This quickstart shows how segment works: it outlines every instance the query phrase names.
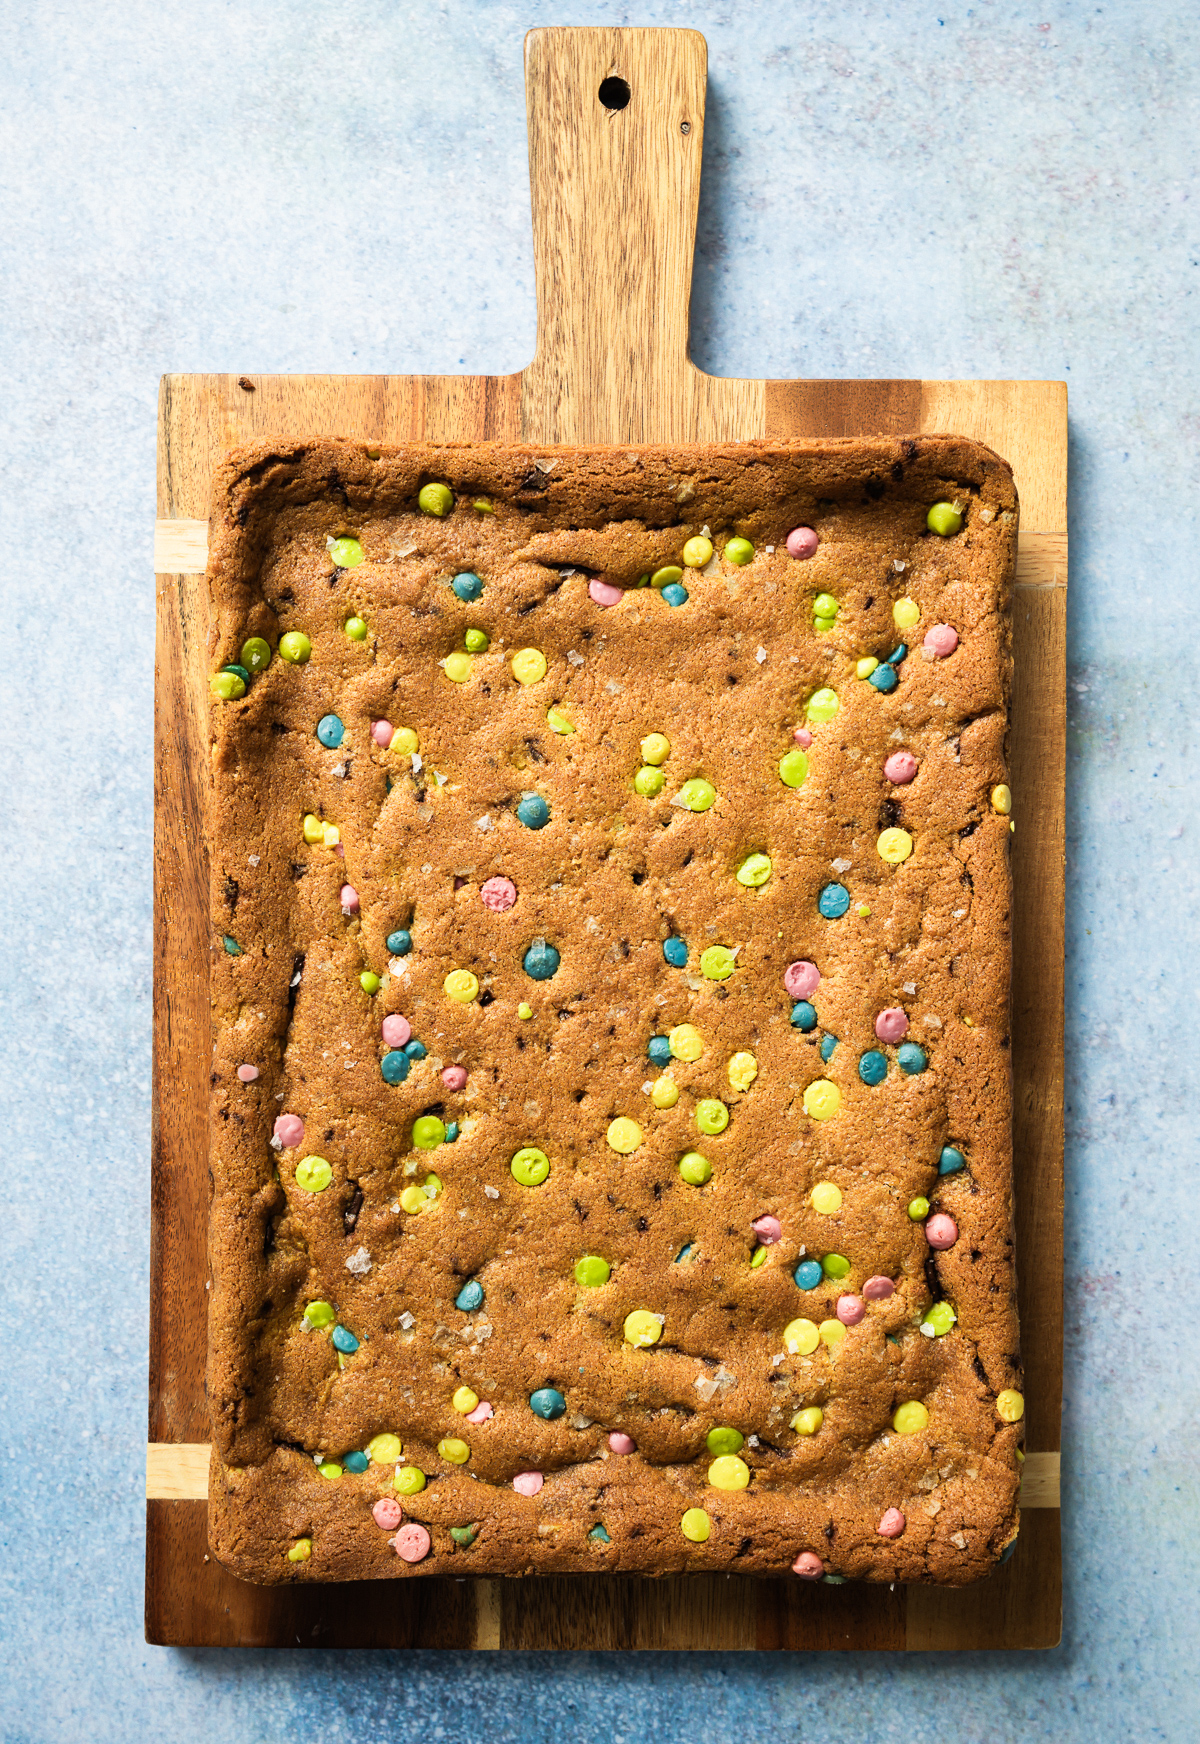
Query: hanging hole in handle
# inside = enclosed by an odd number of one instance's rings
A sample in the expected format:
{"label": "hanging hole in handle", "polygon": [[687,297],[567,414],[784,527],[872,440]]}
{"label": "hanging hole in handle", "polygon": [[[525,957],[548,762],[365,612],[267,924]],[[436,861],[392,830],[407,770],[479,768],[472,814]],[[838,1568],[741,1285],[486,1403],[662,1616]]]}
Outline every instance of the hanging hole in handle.
{"label": "hanging hole in handle", "polygon": [[598,97],[603,106],[612,113],[621,110],[630,102],[631,89],[627,81],[619,76],[614,75],[604,78],[599,88]]}

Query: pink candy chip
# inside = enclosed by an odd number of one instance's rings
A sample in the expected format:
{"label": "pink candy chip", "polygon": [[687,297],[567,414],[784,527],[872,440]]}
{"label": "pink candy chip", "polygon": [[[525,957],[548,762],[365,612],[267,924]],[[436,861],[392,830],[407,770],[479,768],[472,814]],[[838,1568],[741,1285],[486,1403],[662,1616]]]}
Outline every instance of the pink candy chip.
{"label": "pink candy chip", "polygon": [[614,1431],[609,1433],[608,1442],[610,1450],[614,1453],[620,1455],[628,1455],[636,1452],[636,1443],[628,1434],[618,1431]]}
{"label": "pink candy chip", "polygon": [[925,1222],[925,1235],[930,1246],[939,1250],[949,1249],[956,1243],[959,1233],[956,1223],[950,1216],[944,1213],[936,1213]]}
{"label": "pink candy chip", "polygon": [[410,1522],[402,1526],[390,1542],[398,1556],[407,1563],[417,1563],[424,1559],[429,1553],[431,1546],[430,1534],[424,1527],[414,1522]]}
{"label": "pink candy chip", "polygon": [[906,1526],[906,1517],[899,1509],[893,1507],[886,1510],[882,1516],[876,1529],[878,1534],[890,1538],[896,1538],[903,1534]]}
{"label": "pink candy chip", "polygon": [[790,532],[786,541],[786,549],[793,558],[803,560],[810,559],[818,549],[819,538],[815,530],[809,527],[797,527]]}
{"label": "pink candy chip", "polygon": [[290,1148],[297,1146],[303,1141],[305,1129],[303,1120],[296,1114],[285,1113],[278,1116],[275,1121],[273,1131],[274,1136],[279,1139],[283,1147]]}
{"label": "pink candy chip", "polygon": [[784,974],[784,983],[786,991],[793,997],[805,997],[814,992],[820,983],[821,975],[815,964],[807,960],[800,960],[790,964]]}
{"label": "pink candy chip", "polygon": [[537,1495],[543,1487],[544,1482],[543,1473],[535,1471],[528,1471],[516,1475],[512,1481],[512,1487],[517,1493],[527,1497],[532,1497]]}
{"label": "pink candy chip", "polygon": [[810,1551],[804,1551],[799,1554],[792,1566],[794,1572],[803,1579],[816,1580],[821,1578],[824,1572],[824,1567],[820,1557]]}
{"label": "pink candy chip", "polygon": [[959,639],[958,634],[952,626],[945,624],[936,624],[929,629],[924,638],[923,647],[926,652],[935,657],[944,658],[953,653],[958,645]]}
{"label": "pink candy chip", "polygon": [[909,1021],[904,1011],[900,1008],[887,1008],[879,1013],[875,1021],[875,1033],[880,1040],[889,1043],[895,1043],[903,1039],[909,1028]]}
{"label": "pink candy chip", "polygon": [[360,904],[357,891],[351,885],[347,884],[342,886],[340,893],[340,897],[342,912],[346,914],[358,913]]}
{"label": "pink candy chip", "polygon": [[617,605],[622,597],[623,590],[600,578],[594,578],[589,583],[588,590],[590,598],[598,605],[605,609]]}
{"label": "pink candy chip", "polygon": [[782,1226],[779,1220],[771,1215],[764,1215],[752,1221],[751,1227],[759,1237],[761,1242],[765,1245],[771,1245],[778,1242],[782,1235]]}
{"label": "pink candy chip", "polygon": [[237,1077],[244,1083],[254,1082],[260,1075],[259,1068],[249,1063],[242,1063],[237,1069]]}
{"label": "pink candy chip", "polygon": [[881,1301],[890,1298],[894,1293],[895,1287],[893,1282],[890,1278],[880,1275],[875,1275],[865,1281],[862,1292],[864,1298],[868,1301]]}
{"label": "pink candy chip", "polygon": [[513,906],[517,899],[517,888],[511,880],[503,876],[495,876],[488,879],[480,888],[480,897],[485,907],[494,912],[505,912]]}
{"label": "pink candy chip", "polygon": [[813,735],[806,727],[796,727],[793,732],[793,739],[798,746],[805,750],[809,749],[813,742]]}
{"label": "pink candy chip", "polygon": [[392,1014],[384,1018],[381,1028],[383,1041],[389,1046],[395,1048],[403,1047],[411,1038],[411,1027],[407,1019],[399,1014]]}
{"label": "pink candy chip", "polygon": [[381,719],[372,722],[371,731],[371,736],[374,742],[382,748],[387,748],[393,739],[395,730],[389,722]]}
{"label": "pink candy chip", "polygon": [[474,1425],[480,1425],[491,1419],[494,1415],[494,1411],[490,1402],[482,1401],[466,1416],[466,1421]]}
{"label": "pink candy chip", "polygon": [[383,1497],[376,1501],[372,1509],[372,1514],[376,1524],[383,1530],[394,1531],[400,1524],[403,1518],[403,1510],[397,1501],[389,1497]]}
{"label": "pink candy chip", "polygon": [[468,1074],[465,1068],[460,1065],[451,1065],[444,1068],[441,1075],[444,1086],[453,1091],[461,1091],[465,1086],[468,1079]]}
{"label": "pink candy chip", "polygon": [[847,1295],[840,1298],[836,1305],[836,1316],[841,1323],[847,1326],[853,1326],[859,1324],[866,1315],[866,1306],[862,1298],[856,1295]]}
{"label": "pink candy chip", "polygon": [[886,779],[897,785],[905,785],[913,780],[918,768],[917,760],[909,751],[899,751],[892,754],[885,762],[883,770]]}

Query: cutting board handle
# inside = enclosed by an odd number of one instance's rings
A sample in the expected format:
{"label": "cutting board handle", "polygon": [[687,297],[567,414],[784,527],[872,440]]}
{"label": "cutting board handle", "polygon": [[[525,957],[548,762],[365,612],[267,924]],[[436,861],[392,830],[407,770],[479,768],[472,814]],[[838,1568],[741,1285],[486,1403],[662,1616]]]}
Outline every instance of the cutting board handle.
{"label": "cutting board handle", "polygon": [[704,37],[692,30],[599,28],[533,29],[524,40],[538,324],[536,357],[522,375],[522,425],[555,442],[637,442],[688,439],[704,382],[688,358],[688,321],[702,154],[707,52]]}

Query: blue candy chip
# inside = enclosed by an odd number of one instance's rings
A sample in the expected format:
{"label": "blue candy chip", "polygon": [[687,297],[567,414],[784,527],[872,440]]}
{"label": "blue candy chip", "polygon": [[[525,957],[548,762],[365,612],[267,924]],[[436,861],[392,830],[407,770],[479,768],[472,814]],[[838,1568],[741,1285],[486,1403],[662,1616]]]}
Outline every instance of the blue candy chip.
{"label": "blue candy chip", "polygon": [[910,1042],[905,1042],[900,1045],[897,1054],[898,1063],[905,1073],[915,1075],[925,1071],[927,1064],[927,1057],[923,1049],[917,1044]]}
{"label": "blue candy chip", "polygon": [[408,954],[412,948],[412,940],[410,932],[405,929],[399,929],[389,934],[386,941],[386,945],[390,954],[400,956]]}
{"label": "blue candy chip", "polygon": [[451,1121],[447,1126],[444,1143],[453,1143],[457,1141],[460,1131],[458,1122]]}
{"label": "blue candy chip", "polygon": [[321,718],[316,729],[316,735],[323,746],[333,749],[339,747],[342,741],[344,733],[344,726],[342,720],[335,714],[330,714]]}
{"label": "blue candy chip", "polygon": [[672,583],[662,587],[661,596],[666,603],[673,607],[677,607],[686,603],[689,598],[688,590],[679,583]]}
{"label": "blue candy chip", "polygon": [[686,1243],[680,1250],[676,1256],[674,1263],[678,1264],[684,1262],[690,1257],[694,1250],[694,1245],[691,1243]]}
{"label": "blue candy chip", "polygon": [[610,1543],[612,1538],[603,1525],[598,1523],[589,1531],[588,1536],[589,1540],[604,1543]]}
{"label": "blue candy chip", "polygon": [[481,578],[473,572],[461,572],[453,578],[451,584],[452,590],[458,599],[464,602],[471,602],[479,599],[483,591],[483,584]]}
{"label": "blue candy chip", "polygon": [[242,954],[242,948],[236,939],[229,935],[223,936],[223,946],[226,953],[231,956],[237,956]]}
{"label": "blue candy chip", "polygon": [[877,1050],[871,1050],[864,1053],[859,1059],[858,1070],[861,1081],[868,1086],[874,1086],[883,1081],[887,1073],[887,1060],[884,1054]]}
{"label": "blue candy chip", "polygon": [[464,1312],[473,1312],[483,1305],[485,1298],[485,1293],[481,1284],[476,1279],[472,1278],[465,1283],[455,1299],[455,1307]]}
{"label": "blue candy chip", "polygon": [[838,919],[846,913],[850,905],[850,896],[846,888],[839,883],[829,883],[821,890],[818,900],[818,910],[825,919]]}
{"label": "blue candy chip", "polygon": [[898,676],[893,666],[887,663],[883,663],[872,672],[867,682],[881,692],[888,693],[895,689],[898,683]]}
{"label": "blue candy chip", "polygon": [[361,1473],[367,1470],[370,1462],[367,1454],[362,1451],[354,1451],[345,1455],[341,1462],[345,1470],[354,1473]]}
{"label": "blue candy chip", "polygon": [[535,1390],[529,1397],[530,1406],[534,1413],[546,1420],[554,1420],[564,1414],[566,1406],[565,1397],[556,1389],[548,1387]]}
{"label": "blue candy chip", "polygon": [[557,949],[543,940],[530,946],[523,958],[523,967],[527,975],[537,981],[544,981],[552,978],[560,965],[560,954]]}
{"label": "blue candy chip", "polygon": [[907,656],[908,650],[906,644],[901,643],[888,657],[886,664],[895,666],[901,663]]}
{"label": "blue candy chip", "polygon": [[533,830],[540,830],[550,821],[550,808],[546,800],[536,793],[529,792],[523,795],[517,807],[517,817],[522,824]]}
{"label": "blue candy chip", "polygon": [[685,940],[678,937],[671,937],[663,942],[663,954],[667,963],[675,967],[682,967],[686,965],[688,954],[688,948]]}
{"label": "blue candy chip", "polygon": [[965,1158],[962,1152],[955,1147],[947,1146],[942,1149],[939,1160],[938,1171],[939,1175],[946,1175],[954,1173],[965,1167]]}
{"label": "blue candy chip", "polygon": [[669,1038],[664,1035],[656,1035],[650,1039],[647,1050],[650,1061],[656,1065],[665,1066],[671,1062],[671,1052]]}
{"label": "blue candy chip", "polygon": [[793,1006],[790,1016],[790,1023],[795,1027],[806,1033],[815,1028],[817,1021],[817,1014],[812,1004],[806,1001],[800,1001]]}
{"label": "blue candy chip", "polygon": [[826,1034],[821,1041],[819,1050],[822,1061],[827,1063],[831,1058],[838,1043],[838,1038],[830,1034]]}
{"label": "blue candy chip", "polygon": [[410,1068],[410,1061],[407,1054],[402,1050],[390,1050],[381,1059],[381,1073],[386,1082],[393,1085],[401,1083],[407,1078]]}
{"label": "blue candy chip", "polygon": [[819,1262],[811,1259],[805,1259],[798,1265],[793,1274],[794,1281],[799,1288],[806,1291],[814,1289],[821,1283],[823,1275],[822,1267]]}
{"label": "blue candy chip", "polygon": [[415,1038],[411,1038],[403,1047],[403,1051],[410,1061],[418,1061],[427,1057],[427,1050],[424,1044]]}
{"label": "blue candy chip", "polygon": [[351,1354],[359,1349],[359,1341],[354,1334],[343,1326],[339,1324],[334,1327],[332,1334],[332,1341],[335,1348],[344,1354]]}

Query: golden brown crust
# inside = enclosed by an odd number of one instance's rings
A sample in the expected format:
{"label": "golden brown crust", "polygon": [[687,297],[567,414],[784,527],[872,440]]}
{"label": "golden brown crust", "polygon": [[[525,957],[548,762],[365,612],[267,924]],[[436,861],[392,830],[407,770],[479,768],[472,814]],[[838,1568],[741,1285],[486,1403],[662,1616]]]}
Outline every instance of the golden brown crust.
{"label": "golden brown crust", "polygon": [[[308,665],[273,660],[240,701],[213,705],[211,830],[214,1036],[209,1387],[214,1443],[209,1536],[220,1560],[251,1581],[571,1571],[781,1573],[808,1549],[839,1577],[960,1583],[986,1573],[1015,1531],[1019,1426],[1000,1422],[996,1394],[1020,1386],[1011,1219],[1008,824],[987,798],[1004,776],[1017,501],[1008,466],[975,442],[928,437],[655,449],[555,449],[279,441],[234,451],[218,472],[210,532],[214,672],[252,636],[302,629],[313,641]],[[312,1456],[339,1458],[389,1430],[429,1483],[401,1505],[433,1535],[425,1561],[401,1562],[369,1510],[391,1487],[391,1466],[327,1481]],[[586,570],[630,587],[702,529],[755,543],[753,564],[717,561],[676,610],[647,588],[603,611],[588,598]],[[882,1273],[898,1285],[836,1349],[779,1358],[788,1321],[832,1317],[837,1298]],[[929,1065],[865,1087],[856,1066],[883,1007],[903,1006]],[[647,1040],[687,1021],[702,1032],[705,1053],[671,1068],[682,1094],[670,1111],[650,1106]],[[906,595],[923,613],[890,696],[854,676],[856,658],[894,649],[893,602]],[[814,730],[804,786],[785,789],[776,768],[819,687],[838,691],[839,714]],[[710,1487],[705,1435],[715,1424],[741,1429],[753,1480],[743,1493]],[[402,1011],[429,1052],[401,1085],[382,1080],[380,1021]],[[821,967],[812,1035],[791,1027],[782,972],[796,958]],[[661,798],[634,794],[640,738],[656,729],[672,741]],[[935,1255],[905,1207],[919,1193],[958,1221],[958,1243]],[[327,1299],[361,1343],[340,1369],[328,1332],[303,1330],[304,1305]],[[851,1273],[805,1294],[791,1278],[801,1253],[844,1253]],[[413,1151],[412,1119],[434,1107],[463,1127],[456,1145]],[[472,625],[492,638],[464,685],[438,667]],[[419,731],[421,767],[370,740],[378,717]],[[965,530],[945,541],[924,531],[928,504],[949,496],[966,505]],[[803,1088],[820,1076],[840,1086],[841,1111],[821,1124],[804,1114]],[[666,1317],[660,1345],[634,1352],[621,1329],[635,1307]],[[434,1169],[444,1187],[422,1216],[395,1210],[401,1190]],[[507,1163],[527,1143],[552,1159],[544,1185],[520,1187]],[[416,492],[430,478],[449,482],[457,503],[445,520],[417,513]],[[709,778],[721,797],[702,815],[669,803],[689,776]],[[920,640],[933,622],[953,623],[962,641],[950,660],[924,658]],[[527,978],[521,958],[539,936],[562,953],[553,980]],[[727,983],[703,978],[699,954],[713,942],[741,948]],[[957,1328],[934,1340],[918,1331],[933,1292],[956,1307]],[[320,1194],[296,1185],[295,1164],[312,1153],[329,1159],[334,1181]],[[491,1421],[470,1427],[449,1403],[461,1383],[494,1405]],[[728,1130],[702,1139],[693,1117],[701,1096],[730,1105]],[[635,1117],[645,1138],[629,1157],[605,1144],[613,1116]],[[545,653],[546,679],[523,688],[508,663],[526,645]],[[754,1270],[752,1218],[778,1217],[784,1237]],[[590,1251],[614,1267],[603,1289],[579,1289],[571,1268]],[[915,839],[910,860],[886,865],[875,841],[893,823]],[[759,1076],[745,1093],[731,1090],[725,1065],[742,1048],[756,1054]],[[517,906],[492,914],[478,891],[495,874],[516,882]],[[919,758],[916,781],[893,788],[881,765],[901,745]],[[335,571],[326,541],[345,532],[364,545],[363,565]],[[273,1150],[272,1123],[282,1109],[304,1117],[304,1143]],[[929,1429],[897,1436],[891,1415],[910,1398],[927,1403]],[[529,789],[550,801],[549,825],[526,830],[514,807]],[[451,1003],[442,981],[460,967],[479,977],[480,1001]],[[837,879],[853,898],[843,919],[821,919],[816,895]],[[686,1186],[675,1165],[692,1148],[714,1164],[709,1186]],[[783,547],[796,524],[820,531],[818,556],[796,563]],[[733,872],[757,850],[773,860],[767,885],[745,890]],[[565,1393],[566,1414],[543,1422],[526,1401],[547,1384]],[[306,812],[338,825],[341,851],[302,840]],[[841,602],[835,628],[815,634],[811,599],[825,589]],[[447,584],[462,569],[484,577],[483,599],[463,605]],[[834,1217],[811,1208],[812,1184],[830,1180],[844,1196]],[[690,1543],[678,1525],[689,1506],[711,1516],[708,1542]],[[476,1275],[487,1293],[479,1313],[458,1312],[454,1295]],[[826,1412],[820,1433],[802,1438],[788,1424],[809,1403]],[[340,749],[323,748],[314,727],[329,712],[346,725]],[[536,1499],[514,1493],[511,1477],[532,1468],[547,1478]],[[388,933],[407,924],[415,947],[389,967]],[[966,1152],[968,1169],[938,1180],[944,1143]],[[446,1435],[469,1441],[467,1466],[438,1457]],[[668,933],[688,940],[685,970],[662,959]],[[875,1530],[889,1506],[907,1516],[898,1539]],[[448,1092],[439,1072],[461,1060],[467,1088]],[[608,1453],[611,1429],[633,1436],[635,1456]],[[551,703],[576,726],[564,737],[546,726]],[[370,627],[361,644],[343,633],[352,611]],[[447,1529],[474,1523],[476,1542],[462,1550]],[[360,914],[342,914],[344,882],[359,892]],[[309,1561],[286,1560],[298,1538],[312,1537]]]}

